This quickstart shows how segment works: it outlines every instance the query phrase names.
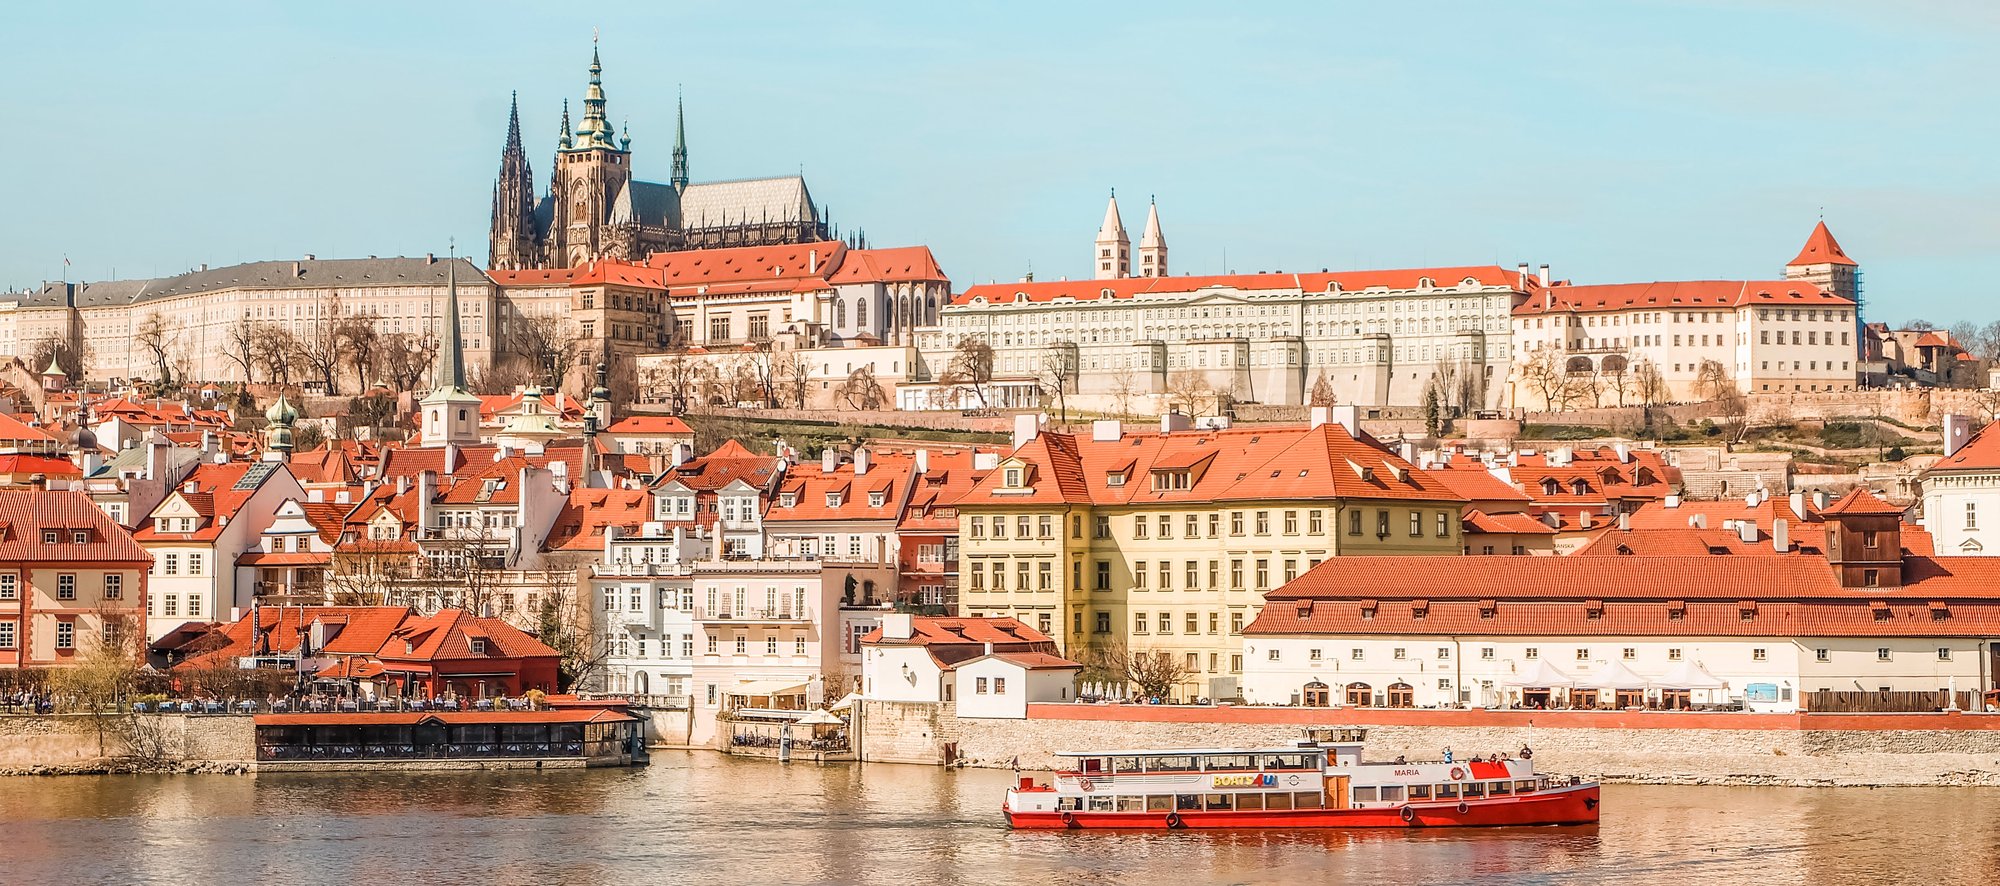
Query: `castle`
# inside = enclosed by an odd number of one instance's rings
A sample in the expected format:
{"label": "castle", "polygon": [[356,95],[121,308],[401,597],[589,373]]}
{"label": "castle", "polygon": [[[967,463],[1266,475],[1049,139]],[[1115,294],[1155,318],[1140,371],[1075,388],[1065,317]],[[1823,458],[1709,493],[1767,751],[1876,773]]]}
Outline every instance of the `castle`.
{"label": "castle", "polygon": [[566,100],[548,190],[538,198],[520,130],[518,99],[512,105],[492,209],[489,269],[572,267],[603,258],[639,263],[653,253],[705,248],[806,243],[833,239],[824,212],[816,207],[801,175],[691,184],[683,114],[678,113],[669,181],[665,184],[634,179],[630,132],[616,133],[608,121],[599,56],[594,47],[582,119],[573,130]]}

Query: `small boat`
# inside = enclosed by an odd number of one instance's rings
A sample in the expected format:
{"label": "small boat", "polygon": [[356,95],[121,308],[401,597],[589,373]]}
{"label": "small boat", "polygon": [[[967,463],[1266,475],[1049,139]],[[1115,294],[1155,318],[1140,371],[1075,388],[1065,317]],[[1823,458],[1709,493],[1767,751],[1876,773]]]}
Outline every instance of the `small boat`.
{"label": "small boat", "polygon": [[1025,776],[1007,792],[1003,810],[1011,827],[1029,829],[1385,828],[1563,825],[1595,824],[1599,819],[1599,784],[1572,777],[1561,779],[1536,774],[1531,759],[1364,762],[1365,728],[1308,729],[1306,738],[1289,747],[1238,749],[1164,749],[1058,753],[1066,765],[1046,784]]}

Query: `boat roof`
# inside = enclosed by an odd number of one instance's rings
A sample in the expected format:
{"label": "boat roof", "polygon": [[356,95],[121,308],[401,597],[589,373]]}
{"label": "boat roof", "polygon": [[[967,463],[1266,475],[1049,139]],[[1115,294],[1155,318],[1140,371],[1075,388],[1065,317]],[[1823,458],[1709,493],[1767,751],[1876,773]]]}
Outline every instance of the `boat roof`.
{"label": "boat roof", "polygon": [[1091,751],[1058,751],[1053,754],[1059,757],[1163,756],[1265,754],[1301,753],[1324,749],[1318,745],[1301,746],[1300,745],[1251,748],[1174,748],[1152,749],[1126,749]]}

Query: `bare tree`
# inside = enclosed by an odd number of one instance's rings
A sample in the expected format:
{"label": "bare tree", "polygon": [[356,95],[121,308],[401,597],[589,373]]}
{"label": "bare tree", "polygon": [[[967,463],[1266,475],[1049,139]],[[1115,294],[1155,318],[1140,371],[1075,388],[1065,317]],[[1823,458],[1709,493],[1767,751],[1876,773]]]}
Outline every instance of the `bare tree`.
{"label": "bare tree", "polygon": [[524,374],[538,382],[559,386],[567,383],[570,368],[578,363],[579,357],[588,343],[581,335],[580,327],[567,315],[539,315],[515,318],[508,326],[508,350],[513,358],[526,364]]}
{"label": "bare tree", "polygon": [[806,356],[798,350],[789,350],[784,353],[778,369],[786,399],[790,401],[795,409],[806,409],[810,388],[810,364]]}
{"label": "bare tree", "polygon": [[294,335],[294,348],[303,374],[309,374],[320,381],[324,395],[339,394],[339,372],[343,358],[342,350],[343,344],[338,331],[341,320],[341,300],[337,293],[330,293],[317,299],[310,307],[314,314],[305,321],[304,334]]}
{"label": "bare tree", "polygon": [[1171,402],[1191,416],[1199,417],[1207,412],[1218,408],[1220,397],[1204,372],[1192,369],[1185,369],[1174,372],[1168,377],[1166,391]]}
{"label": "bare tree", "polygon": [[650,398],[668,403],[673,413],[685,413],[698,392],[700,363],[684,350],[674,352],[661,364],[651,371],[647,386]]}
{"label": "bare tree", "polygon": [[1704,358],[1698,366],[1692,391],[1698,399],[1711,400],[1721,397],[1725,391],[1735,387],[1725,366],[1718,361]]}
{"label": "bare tree", "polygon": [[871,364],[865,364],[852,371],[836,392],[836,397],[850,409],[860,411],[882,409],[887,402],[886,392],[876,380]]}
{"label": "bare tree", "polygon": [[558,691],[568,692],[590,680],[603,665],[609,651],[602,634],[592,622],[588,600],[580,593],[589,560],[581,557],[551,557],[528,586],[535,601],[529,616],[532,620],[532,632],[544,643],[557,651],[559,672]]}
{"label": "bare tree", "polygon": [[1632,368],[1632,383],[1635,394],[1642,404],[1650,407],[1666,402],[1670,396],[1670,390],[1657,363],[1649,358],[1641,358]]}
{"label": "bare tree", "polygon": [[751,343],[750,348],[744,356],[745,366],[753,382],[761,406],[765,408],[777,407],[777,386],[780,363],[780,355],[775,352],[773,340],[766,338]]}
{"label": "bare tree", "polygon": [[376,367],[376,350],[382,338],[371,318],[363,315],[341,318],[333,329],[336,340],[345,351],[347,360],[354,373],[358,391],[365,392],[369,386],[371,374]]}
{"label": "bare tree", "polygon": [[975,337],[967,336],[959,341],[953,356],[939,379],[941,385],[948,387],[970,387],[982,407],[989,406],[987,389],[993,378],[995,358],[993,349],[988,343]]}
{"label": "bare tree", "polygon": [[258,366],[257,351],[257,325],[246,313],[230,325],[226,331],[222,347],[224,356],[239,367],[246,384],[254,383],[254,369]]}
{"label": "bare tree", "polygon": [[1619,353],[1607,356],[1601,362],[1604,386],[1616,396],[1616,406],[1625,407],[1627,397],[1634,387],[1630,354]]}
{"label": "bare tree", "polygon": [[1190,679],[1194,672],[1177,653],[1164,650],[1133,650],[1122,639],[1107,639],[1093,643],[1084,650],[1081,660],[1085,667],[1085,678],[1129,685],[1140,695],[1153,698],[1167,698]]}
{"label": "bare tree", "polygon": [[155,312],[148,315],[134,331],[134,342],[148,355],[157,373],[156,377],[163,388],[171,385],[173,378],[171,355],[179,329],[159,313]]}
{"label": "bare tree", "polygon": [[85,375],[86,361],[84,352],[57,331],[51,330],[35,341],[28,351],[28,369],[38,374],[53,362],[74,382],[81,382]]}
{"label": "bare tree", "polygon": [[1566,402],[1565,391],[1568,382],[1561,352],[1557,349],[1545,343],[1536,347],[1519,367],[1521,379],[1542,398],[1546,411],[1558,411],[1560,404]]}
{"label": "bare tree", "polygon": [[254,364],[263,367],[268,380],[283,386],[290,386],[293,376],[300,366],[296,338],[286,327],[274,322],[258,322],[254,328],[252,350],[254,354]]}
{"label": "bare tree", "polygon": [[379,336],[375,352],[377,375],[399,391],[414,391],[421,385],[436,356],[436,345],[430,338],[414,333],[397,332]]}
{"label": "bare tree", "polygon": [[1080,366],[1075,345],[1069,342],[1059,341],[1051,345],[1042,355],[1040,381],[1045,392],[1053,394],[1058,404],[1060,423],[1067,424],[1067,396],[1075,387]]}
{"label": "bare tree", "polygon": [[380,606],[403,602],[398,592],[406,587],[414,574],[412,553],[397,542],[370,538],[362,538],[340,544],[331,559],[325,582],[328,604],[342,606]]}

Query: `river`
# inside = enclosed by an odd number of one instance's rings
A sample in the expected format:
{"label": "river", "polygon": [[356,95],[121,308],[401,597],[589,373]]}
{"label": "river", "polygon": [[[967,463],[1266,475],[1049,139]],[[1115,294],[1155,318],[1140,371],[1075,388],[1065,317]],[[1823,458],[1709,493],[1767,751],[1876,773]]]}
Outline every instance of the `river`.
{"label": "river", "polygon": [[2000,882],[2000,791],[1978,788],[1822,789],[1607,786],[1601,826],[1482,831],[1165,833],[1011,832],[996,813],[1009,772],[892,765],[790,766],[699,752],[664,752],[645,768],[559,772],[0,778],[0,881],[7,884],[246,883],[289,884],[579,884],[1038,883],[1171,885],[1216,883],[1567,883],[1942,884]]}

